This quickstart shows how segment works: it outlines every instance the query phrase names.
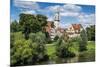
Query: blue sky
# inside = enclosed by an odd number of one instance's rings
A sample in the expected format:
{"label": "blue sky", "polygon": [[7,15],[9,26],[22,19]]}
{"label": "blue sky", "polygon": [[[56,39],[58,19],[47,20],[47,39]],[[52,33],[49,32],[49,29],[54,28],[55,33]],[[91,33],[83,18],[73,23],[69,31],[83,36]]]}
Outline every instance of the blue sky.
{"label": "blue sky", "polygon": [[41,2],[34,2],[30,1],[26,2],[26,1],[15,0],[11,0],[11,9],[10,7],[11,13],[11,21],[16,20],[18,21],[19,19],[19,15],[20,13],[33,14],[42,14],[47,16],[48,17],[48,21],[53,21],[54,19],[54,15],[57,9],[59,9],[60,15],[60,25],[61,27],[65,27],[69,25],[70,24],[78,23],[82,24],[86,26],[86,25],[95,24],[95,6],[91,5],[77,5],[73,4],[57,3],[49,3],[45,2],[47,3]]}

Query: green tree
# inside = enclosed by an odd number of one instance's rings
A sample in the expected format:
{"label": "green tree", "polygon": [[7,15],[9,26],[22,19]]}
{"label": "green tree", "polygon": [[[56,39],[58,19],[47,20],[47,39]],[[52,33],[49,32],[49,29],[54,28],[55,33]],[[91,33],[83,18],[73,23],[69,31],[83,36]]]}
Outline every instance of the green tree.
{"label": "green tree", "polygon": [[32,42],[30,40],[26,40],[22,39],[24,40],[16,40],[14,44],[14,46],[11,50],[11,64],[14,65],[22,65],[29,64],[32,60],[32,48],[31,50],[30,45],[32,45]]}
{"label": "green tree", "polygon": [[[32,33],[28,36],[30,36],[29,39],[31,39],[33,43],[35,48],[34,47],[38,60],[39,61],[44,60],[48,60],[48,57],[46,53],[46,38],[45,34],[41,32],[36,32],[38,33]],[[46,57],[47,57],[47,58],[46,59]]]}
{"label": "green tree", "polygon": [[55,36],[54,40],[57,41],[59,38],[59,36]]}
{"label": "green tree", "polygon": [[19,22],[20,24],[23,28],[23,32],[25,36],[25,39],[28,39],[29,37],[29,33],[33,32],[34,33],[41,31],[42,31],[42,28],[45,24],[46,26],[47,21],[47,17],[42,15],[38,15],[24,14],[20,14],[20,18]]}
{"label": "green tree", "polygon": [[44,60],[48,59],[44,57],[47,56],[46,51],[45,47],[46,49],[46,38],[44,33],[40,32],[39,32],[37,33],[36,34],[35,41],[37,45],[36,52],[37,50],[38,55],[38,59],[39,61]]}
{"label": "green tree", "polygon": [[11,32],[18,32],[19,30],[19,25],[17,21],[16,20],[12,22],[11,21],[10,28]]}
{"label": "green tree", "polygon": [[56,45],[56,55],[59,57],[63,58],[72,57],[76,55],[70,51],[69,48],[70,48],[72,44],[69,38],[67,33],[65,32],[62,37],[59,38]]}
{"label": "green tree", "polygon": [[21,40],[24,39],[24,34],[23,36],[22,32],[13,32],[11,33],[10,34],[10,43],[11,45],[10,44],[11,48],[14,46],[14,42],[17,40]]}
{"label": "green tree", "polygon": [[38,60],[37,53],[38,55],[37,51],[37,47],[38,48],[36,43],[32,42],[32,40],[31,39],[27,40],[25,40],[23,34],[20,32],[16,32],[18,33],[12,33],[11,36],[11,47],[12,45],[11,49],[11,53],[10,51],[11,55],[11,65],[24,65],[33,64],[37,63],[37,58]]}
{"label": "green tree", "polygon": [[59,42],[55,45],[57,45],[56,48],[56,54],[57,56],[62,58],[67,57],[67,52],[68,50],[65,43],[63,39],[60,38],[58,41]]}
{"label": "green tree", "polygon": [[87,35],[85,30],[83,29],[80,34],[81,40],[80,38],[79,45],[79,51],[82,51],[87,50],[87,46],[86,48],[87,44]]}
{"label": "green tree", "polygon": [[37,41],[35,40],[36,34],[37,33],[30,33],[29,35],[29,39],[33,40],[31,41],[33,42]]}
{"label": "green tree", "polygon": [[95,25],[91,25],[91,26],[86,28],[88,40],[91,41],[95,41]]}
{"label": "green tree", "polygon": [[14,33],[10,33],[10,47],[11,49],[14,45],[14,40],[15,42],[14,37]]}
{"label": "green tree", "polygon": [[11,33],[11,53],[10,51],[11,55],[11,65],[21,65],[28,64],[30,61],[32,57],[32,50],[30,46],[32,45],[32,42],[29,40],[25,40],[23,34],[21,32],[17,32],[15,33]]}

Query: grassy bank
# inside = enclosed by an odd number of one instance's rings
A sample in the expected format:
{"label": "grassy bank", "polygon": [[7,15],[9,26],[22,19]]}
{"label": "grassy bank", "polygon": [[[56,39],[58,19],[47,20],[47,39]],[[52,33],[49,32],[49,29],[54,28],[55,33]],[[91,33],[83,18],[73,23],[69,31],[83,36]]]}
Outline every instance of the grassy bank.
{"label": "grassy bank", "polygon": [[[86,57],[90,56],[91,58],[91,56],[87,54],[91,54],[90,53],[95,55],[95,42],[93,41],[88,41],[87,50],[83,52],[80,52],[81,55],[83,55],[83,54],[88,56]],[[55,54],[56,48],[55,50],[56,46],[55,47],[54,43],[50,44],[47,44],[46,48],[47,52],[47,53],[51,58],[51,56],[55,56]],[[77,43],[78,42],[73,42],[72,48],[71,46],[69,49],[72,53],[73,51],[77,56],[79,53],[78,48],[79,50]]]}

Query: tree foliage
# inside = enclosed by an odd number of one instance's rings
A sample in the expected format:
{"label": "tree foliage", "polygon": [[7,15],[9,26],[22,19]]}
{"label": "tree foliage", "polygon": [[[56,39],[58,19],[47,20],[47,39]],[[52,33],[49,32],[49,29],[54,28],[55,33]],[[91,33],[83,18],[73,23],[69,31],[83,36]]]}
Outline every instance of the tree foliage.
{"label": "tree foliage", "polygon": [[46,26],[47,21],[47,17],[43,15],[38,15],[24,14],[20,14],[20,18],[19,23],[23,28],[23,30],[22,30],[25,35],[25,38],[28,39],[29,37],[29,33],[33,32],[34,33],[41,31],[42,31],[42,28],[45,24]]}
{"label": "tree foliage", "polygon": [[93,25],[91,26],[86,28],[88,40],[91,41],[95,41],[95,25]]}
{"label": "tree foliage", "polygon": [[11,32],[18,32],[19,30],[19,25],[17,21],[16,20],[12,22],[11,21],[10,28]]}
{"label": "tree foliage", "polygon": [[30,40],[26,40],[22,39],[24,40],[16,40],[16,43],[15,41],[14,46],[11,50],[11,64],[14,65],[12,64],[16,65],[20,65],[29,64],[32,60],[32,54],[33,56],[32,51],[32,50],[30,46],[31,44],[32,46],[32,42]]}
{"label": "tree foliage", "polygon": [[27,64],[31,61],[32,57],[32,50],[30,46],[32,45],[32,42],[29,40],[25,40],[22,33],[20,32],[16,32],[18,33],[11,33],[11,64],[14,65],[23,65],[27,63]]}
{"label": "tree foliage", "polygon": [[38,58],[40,59],[40,60],[44,58],[45,53],[46,54],[45,50],[46,52],[45,48],[46,44],[46,40],[45,35],[41,32],[40,32],[36,34],[35,41],[37,45]]}
{"label": "tree foliage", "polygon": [[32,33],[30,34],[30,38],[27,40],[26,40],[21,32],[16,32],[18,33],[12,33],[11,36],[11,45],[13,45],[11,48],[11,65],[22,65],[35,64],[41,61],[48,60],[49,57],[48,56],[46,53],[45,46],[46,42],[45,41],[45,34],[41,32],[36,33]]}
{"label": "tree foliage", "polygon": [[87,50],[87,46],[86,48],[87,44],[87,35],[85,30],[83,29],[80,34],[81,40],[80,38],[79,45],[79,51],[82,51]]}
{"label": "tree foliage", "polygon": [[75,54],[69,51],[69,46],[70,48],[72,44],[66,32],[65,32],[62,37],[59,38],[56,45],[56,55],[59,57],[64,58],[71,57],[75,56]]}

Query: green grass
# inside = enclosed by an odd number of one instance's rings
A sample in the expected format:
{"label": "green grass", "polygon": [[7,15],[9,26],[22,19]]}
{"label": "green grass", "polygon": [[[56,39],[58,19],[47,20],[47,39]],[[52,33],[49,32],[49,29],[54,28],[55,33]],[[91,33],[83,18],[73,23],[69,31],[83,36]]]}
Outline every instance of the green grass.
{"label": "green grass", "polygon": [[46,47],[47,53],[49,56],[50,56],[54,54],[56,50],[55,49],[55,45],[49,44],[48,43]]}
{"label": "green grass", "polygon": [[95,50],[95,42],[93,41],[88,41],[87,49],[90,50]]}

